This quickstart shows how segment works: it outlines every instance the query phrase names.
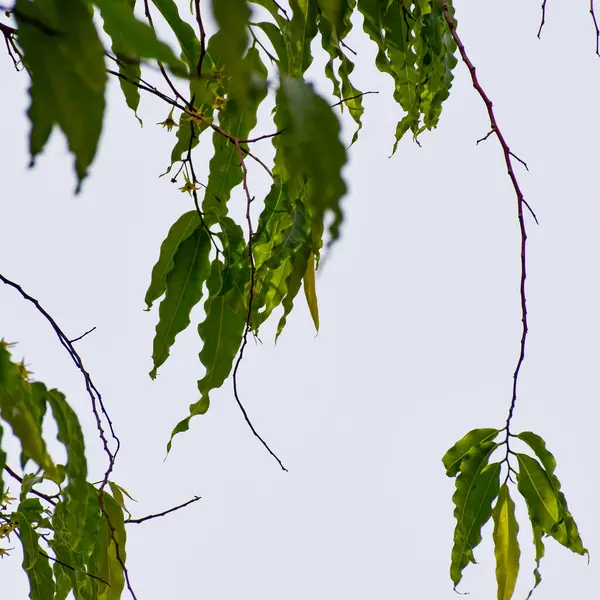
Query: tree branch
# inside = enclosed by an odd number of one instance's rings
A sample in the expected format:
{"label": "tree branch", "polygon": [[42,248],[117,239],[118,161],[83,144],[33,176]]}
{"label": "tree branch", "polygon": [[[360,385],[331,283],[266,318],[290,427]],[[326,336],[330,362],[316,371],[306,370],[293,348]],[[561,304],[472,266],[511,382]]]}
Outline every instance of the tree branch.
{"label": "tree branch", "polygon": [[193,503],[198,501],[202,498],[198,496],[194,496],[194,497],[186,502],[181,504],[159,513],[153,514],[148,515],[144,517],[135,519],[128,519],[124,522],[127,524],[139,524],[144,522],[150,520],[162,517],[186,507]]}

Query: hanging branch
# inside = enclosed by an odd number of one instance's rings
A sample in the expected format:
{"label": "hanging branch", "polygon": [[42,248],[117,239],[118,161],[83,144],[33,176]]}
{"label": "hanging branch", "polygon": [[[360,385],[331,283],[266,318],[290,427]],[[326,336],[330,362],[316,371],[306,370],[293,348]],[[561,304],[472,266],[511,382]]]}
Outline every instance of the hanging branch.
{"label": "hanging branch", "polygon": [[600,30],[598,22],[596,17],[595,10],[595,5],[594,0],[590,0],[590,6],[589,10],[593,23],[595,29],[596,39],[596,47],[595,49],[596,55],[600,56]]}
{"label": "hanging branch", "polygon": [[181,504],[159,513],[147,515],[147,516],[135,519],[130,518],[125,521],[125,524],[139,524],[144,522],[150,520],[162,517],[186,507],[193,503],[197,502],[201,499],[199,496],[195,496],[186,502]]}
{"label": "hanging branch", "polygon": [[444,16],[452,36],[456,43],[463,61],[469,70],[473,86],[481,98],[486,108],[490,122],[491,131],[482,139],[486,139],[493,134],[498,140],[502,149],[507,171],[515,193],[517,202],[517,215],[520,232],[520,285],[519,290],[520,296],[522,328],[519,353],[513,376],[512,394],[507,419],[505,425],[508,457],[508,439],[511,434],[510,427],[516,403],[519,374],[524,360],[528,330],[526,288],[526,249],[527,235],[524,214],[524,207],[530,208],[526,202],[514,171],[513,158],[524,164],[511,150],[497,122],[492,103],[478,80],[475,67],[470,59],[460,38],[457,33],[456,24],[450,12],[447,0],[441,0]]}

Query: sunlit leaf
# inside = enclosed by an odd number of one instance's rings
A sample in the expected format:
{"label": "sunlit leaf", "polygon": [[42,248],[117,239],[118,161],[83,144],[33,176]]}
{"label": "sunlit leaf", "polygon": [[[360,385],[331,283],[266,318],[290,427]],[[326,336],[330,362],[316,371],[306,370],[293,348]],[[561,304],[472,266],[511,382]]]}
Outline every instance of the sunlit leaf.
{"label": "sunlit leaf", "polygon": [[526,600],[529,600],[535,590],[542,580],[541,574],[539,569],[541,561],[545,553],[545,549],[543,541],[543,532],[540,526],[534,523],[532,524],[533,534],[533,539],[536,552],[535,558],[536,564],[533,572],[534,576],[534,585],[528,594]]}
{"label": "sunlit leaf", "polygon": [[517,537],[519,529],[515,514],[515,505],[510,496],[508,487],[506,483],[501,486],[496,504],[493,510],[494,529],[493,533],[494,547],[496,562],[496,576],[498,587],[497,600],[510,600],[513,595],[519,570],[520,550]]}
{"label": "sunlit leaf", "polygon": [[457,523],[455,528],[454,541],[451,557],[450,575],[455,587],[460,583],[464,569],[467,565],[475,562],[473,551],[481,541],[481,530],[492,514],[492,504],[498,495],[499,485],[500,463],[487,464],[491,455],[497,447],[496,443],[487,441],[471,448],[461,462],[459,475],[456,480],[456,490],[452,498],[455,505],[454,515]]}
{"label": "sunlit leaf", "polygon": [[470,430],[466,435],[447,451],[442,460],[443,464],[446,469],[446,474],[450,477],[454,477],[459,471],[461,463],[471,449],[476,445],[493,440],[498,434],[500,430],[489,428]]}
{"label": "sunlit leaf", "polygon": [[317,33],[316,15],[317,13],[317,0],[291,0],[290,5],[292,12],[292,17],[290,23],[290,45],[291,51],[289,72],[294,77],[301,77],[311,65],[313,58],[311,51],[311,43]]}
{"label": "sunlit leaf", "polygon": [[316,290],[315,265],[315,259],[314,254],[310,252],[307,263],[307,267],[304,278],[304,284],[305,294],[309,308],[316,330],[319,331],[319,317],[318,304]]}
{"label": "sunlit leaf", "polygon": [[173,267],[166,277],[166,295],[160,305],[159,316],[153,347],[153,362],[154,366],[150,374],[152,378],[156,378],[157,370],[166,360],[177,334],[186,328],[190,322],[190,313],[192,309],[201,299],[204,285],[210,271],[209,253],[211,245],[210,238],[204,227],[199,227],[184,241],[179,245],[173,260]]}
{"label": "sunlit leaf", "polygon": [[197,211],[193,210],[184,214],[173,224],[161,246],[159,258],[152,271],[151,282],[145,297],[145,301],[147,305],[147,310],[150,309],[154,301],[161,297],[166,291],[167,287],[167,276],[173,268],[175,254],[182,243],[193,234],[196,229],[201,225]]}
{"label": "sunlit leaf", "polygon": [[282,305],[284,309],[284,313],[280,319],[277,329],[276,340],[280,336],[287,322],[287,318],[291,312],[293,307],[293,303],[301,287],[302,281],[307,269],[309,255],[312,255],[309,246],[305,245],[303,248],[296,251],[292,259],[292,269],[287,281],[287,292],[282,301]]}

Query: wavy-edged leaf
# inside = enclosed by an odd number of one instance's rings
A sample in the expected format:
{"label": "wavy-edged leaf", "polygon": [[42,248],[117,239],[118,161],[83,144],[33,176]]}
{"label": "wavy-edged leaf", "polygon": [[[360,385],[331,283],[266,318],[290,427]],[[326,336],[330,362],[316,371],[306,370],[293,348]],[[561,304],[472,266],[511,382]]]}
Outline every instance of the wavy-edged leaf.
{"label": "wavy-edged leaf", "polygon": [[576,524],[568,508],[567,501],[561,489],[561,484],[555,474],[556,465],[556,461],[553,455],[548,451],[545,441],[539,436],[532,432],[521,432],[517,437],[529,445],[538,457],[547,473],[555,493],[560,509],[560,517],[559,522],[553,530],[547,533],[568,549],[580,555],[589,555],[588,550],[584,547]]}
{"label": "wavy-edged leaf", "polygon": [[153,345],[153,368],[150,374],[151,378],[156,378],[157,370],[167,359],[177,334],[185,329],[190,324],[190,313],[192,309],[201,299],[204,285],[210,271],[209,253],[211,244],[210,237],[204,227],[199,227],[184,241],[179,245],[173,260],[173,266],[166,279],[166,293],[159,309],[159,321],[156,327],[156,332]]}
{"label": "wavy-edged leaf", "polygon": [[277,56],[277,64],[278,68],[281,73],[289,74],[290,54],[289,25],[284,25],[283,29],[270,22],[259,22],[254,25],[262,30],[269,40]]}
{"label": "wavy-edged leaf", "polygon": [[211,274],[208,280],[208,298],[205,303],[205,319],[198,327],[198,332],[203,344],[199,357],[201,362],[205,368],[205,376],[197,382],[201,398],[190,406],[190,415],[179,422],[173,431],[167,448],[170,452],[173,438],[176,434],[188,430],[190,421],[193,416],[205,413],[209,408],[209,393],[223,384],[231,372],[234,360],[240,346],[245,326],[245,320],[228,305],[226,295],[221,294],[222,286],[222,275],[225,265],[216,259],[212,265]]}
{"label": "wavy-edged leaf", "polygon": [[28,577],[30,590],[29,595],[32,600],[54,600],[55,585],[52,570],[47,557],[39,545],[39,536],[33,524],[42,520],[41,512],[42,508],[38,501],[39,512],[27,508],[21,503],[18,511],[11,516],[11,520],[18,522],[19,537],[23,550],[23,561],[22,565]]}
{"label": "wavy-edged leaf", "polygon": [[346,162],[346,151],[339,138],[340,129],[338,119],[326,101],[315,93],[312,86],[299,79],[283,75],[277,97],[276,123],[279,129],[285,129],[284,133],[276,138],[277,150],[282,149],[283,166],[280,162],[278,168],[285,173],[283,179],[292,183],[299,196],[306,194],[312,222],[312,242],[313,250],[316,254],[322,245],[323,220],[326,214],[333,213],[333,221],[330,227],[332,242],[338,238],[342,217],[340,202],[346,191],[346,186],[341,176],[341,171]]}
{"label": "wavy-edged leaf", "polygon": [[120,32],[120,36],[127,42],[127,50],[136,57],[150,59],[155,59],[175,70],[184,70],[184,66],[168,45],[158,39],[152,27],[136,18],[131,10],[122,2],[115,2],[115,0],[93,0],[94,4],[98,7],[106,28],[108,32]]}
{"label": "wavy-edged leaf", "polygon": [[177,4],[174,0],[151,0],[168,24],[175,35],[181,47],[183,57],[188,65],[190,74],[195,74],[198,60],[200,55],[200,43],[191,25],[181,18]]}
{"label": "wavy-edged leaf", "polygon": [[560,516],[560,509],[557,497],[548,474],[536,459],[524,454],[516,453],[519,466],[519,471],[517,476],[518,490],[525,499],[529,512],[531,522],[540,526],[544,533],[549,534],[559,522]]}
{"label": "wavy-edged leaf", "polygon": [[[135,49],[122,29],[114,27],[115,23],[110,18],[104,22],[104,29],[111,39],[111,47],[112,51],[118,60],[119,78],[119,83],[127,104],[129,108],[133,111],[141,125],[143,123],[137,114],[140,100],[140,93],[139,88],[134,84],[140,81],[141,73],[140,58]],[[130,11],[132,18],[134,12],[135,0],[116,0],[116,2],[122,4],[125,10]]]}
{"label": "wavy-edged leaf", "polygon": [[85,455],[85,446],[84,439],[80,424],[76,414],[66,401],[64,395],[56,390],[50,390],[48,394],[48,402],[51,407],[58,431],[57,438],[64,446],[67,452],[66,473],[68,480],[68,485],[64,490],[64,494],[69,522],[69,528],[71,532],[73,541],[78,542],[81,537],[85,523],[86,508],[88,491],[87,474],[87,463]]}
{"label": "wavy-edged leaf", "polygon": [[159,257],[157,262],[153,268],[151,276],[151,282],[145,297],[146,306],[149,311],[154,301],[161,297],[166,292],[167,286],[167,277],[173,267],[175,255],[180,245],[194,233],[201,225],[200,219],[197,211],[193,210],[182,215],[171,227],[165,239],[161,245]]}
{"label": "wavy-edged leaf", "polygon": [[289,73],[294,77],[301,78],[310,66],[313,60],[311,49],[311,44],[317,33],[317,0],[290,0],[290,6],[292,10],[292,15],[289,26],[290,28],[290,64]]}
{"label": "wavy-edged leaf", "polygon": [[319,318],[318,303],[316,291],[315,262],[315,257],[312,251],[311,251],[308,258],[306,271],[304,277],[304,286],[305,294],[313,322],[317,331],[319,330]]}
{"label": "wavy-edged leaf", "polygon": [[492,441],[499,433],[499,429],[488,428],[472,429],[460,440],[447,451],[442,460],[443,464],[446,469],[447,476],[452,477],[456,476],[459,472],[461,463],[471,449],[475,446],[484,442]]}
{"label": "wavy-edged leaf", "polygon": [[[0,415],[5,422],[9,424],[14,434],[21,443],[24,455],[34,460],[44,471],[46,475],[54,481],[60,481],[60,476],[48,452],[42,434],[41,422],[37,413],[31,412],[36,404],[31,402],[32,386],[24,377],[22,365],[18,365],[12,362],[10,354],[6,348],[0,345]],[[38,390],[43,385],[34,383],[34,389]]]}
{"label": "wavy-edged leaf", "polygon": [[[229,134],[241,140],[247,139],[257,123],[257,112],[259,106],[266,96],[267,92],[266,82],[268,72],[256,48],[249,48],[244,59],[244,67],[250,75],[250,84],[244,95],[243,101],[237,98],[233,90],[228,97],[224,109],[219,111],[219,126]],[[211,225],[221,217],[226,215],[228,210],[227,205],[233,189],[243,181],[239,152],[236,146],[215,130],[213,136],[214,153],[209,166],[210,170],[203,203],[203,210],[206,214],[207,223]]]}
{"label": "wavy-edged leaf", "polygon": [[309,246],[305,245],[304,247],[296,251],[292,259],[292,269],[287,281],[287,292],[282,301],[282,305],[284,309],[284,313],[280,319],[277,329],[276,340],[279,338],[287,322],[287,318],[292,311],[294,301],[301,287],[303,278],[306,272],[309,257],[312,253]]}
{"label": "wavy-edged leaf", "polygon": [[[37,382],[33,382],[27,387],[22,397],[26,405],[26,409],[33,417],[40,432],[42,431],[42,427],[47,408],[47,389],[44,384]],[[25,470],[28,460],[33,458],[27,454],[26,448],[22,448],[20,460],[21,468]]]}
{"label": "wavy-edged leaf", "polygon": [[497,600],[510,600],[513,595],[519,571],[520,550],[518,542],[518,525],[515,514],[515,505],[510,496],[508,487],[505,482],[501,487],[496,504],[493,510],[494,529],[493,533],[494,547],[494,552],[496,560],[496,576],[498,587]]}
{"label": "wavy-edged leaf", "polygon": [[455,589],[461,580],[463,571],[470,562],[475,563],[474,550],[481,541],[481,530],[492,515],[492,504],[498,495],[499,487],[500,463],[488,464],[490,456],[499,445],[489,440],[472,447],[462,461],[460,467],[460,473],[456,480],[456,490],[452,498],[455,505],[454,515],[457,523],[455,529],[453,550],[452,548],[450,573]]}
{"label": "wavy-edged leaf", "polygon": [[[18,42],[23,51],[23,59],[32,75],[30,91],[31,105],[28,112],[31,122],[30,151],[33,163],[37,155],[44,147],[54,124],[58,124],[65,134],[71,151],[75,157],[75,168],[80,186],[95,155],[101,130],[105,104],[104,97],[106,78],[104,59],[104,51],[92,19],[92,13],[87,2],[80,0],[50,0],[44,3],[17,0],[14,13],[18,23]],[[39,27],[37,23],[44,23],[44,27]]]}
{"label": "wavy-edged leaf", "polygon": [[534,523],[532,524],[533,534],[533,539],[536,552],[535,558],[536,564],[533,572],[534,576],[534,585],[528,594],[526,600],[530,599],[534,591],[542,581],[541,573],[539,569],[541,561],[545,554],[545,549],[543,541],[543,532],[540,526]]}
{"label": "wavy-edged leaf", "polygon": [[[103,500],[106,515],[102,518],[94,551],[90,559],[90,572],[101,580],[97,583],[98,587],[98,600],[119,600],[123,591],[125,580],[121,562],[126,564],[126,532],[124,522],[124,515],[122,509],[111,495],[104,491]],[[107,521],[108,517],[113,530],[113,536]]]}

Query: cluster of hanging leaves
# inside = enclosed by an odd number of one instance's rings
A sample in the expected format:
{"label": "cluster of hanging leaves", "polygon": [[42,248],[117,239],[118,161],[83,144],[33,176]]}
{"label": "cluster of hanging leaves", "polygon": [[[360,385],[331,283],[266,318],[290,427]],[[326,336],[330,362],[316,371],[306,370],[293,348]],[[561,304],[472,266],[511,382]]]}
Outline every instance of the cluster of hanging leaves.
{"label": "cluster of hanging leaves", "polygon": [[[123,565],[126,558],[126,545],[124,490],[113,482],[107,482],[110,492],[88,482],[84,440],[79,420],[62,393],[32,380],[23,362],[13,362],[7,342],[0,342],[0,417],[21,445],[20,465],[23,472],[18,497],[13,497],[0,476],[0,558],[9,553],[14,536],[22,546],[23,568],[29,580],[31,600],[64,600],[71,592],[77,600],[111,600],[120,598],[124,585]],[[43,436],[43,422],[49,408],[57,429],[57,438],[67,454],[65,464],[57,464],[51,456]],[[3,426],[0,424],[0,474],[8,473],[7,453],[2,450]],[[40,485],[54,488],[52,495],[38,491]]]}
{"label": "cluster of hanging leaves", "polygon": [[[520,553],[518,538],[519,527],[515,514],[515,504],[510,495],[509,482],[516,483],[517,490],[525,502],[532,528],[535,553],[534,586],[527,598],[541,582],[540,563],[545,551],[544,538],[551,537],[574,553],[588,556],[588,551],[584,546],[555,472],[556,461],[541,437],[531,432],[525,432],[515,435],[504,429],[483,428],[470,431],[444,454],[443,461],[447,476],[456,478],[456,488],[453,498],[456,523],[451,560],[450,575],[456,589],[462,578],[464,569],[471,563],[475,563],[474,550],[482,540],[481,529],[493,517],[493,537],[499,600],[510,600],[513,596],[519,571]],[[525,443],[536,457],[513,451],[509,445],[518,441]],[[501,461],[490,462],[493,454],[502,448],[506,451]],[[510,463],[511,457],[517,464],[516,471]],[[507,475],[501,483],[503,465]],[[504,439],[499,442],[495,440],[504,432]]]}
{"label": "cluster of hanging leaves", "polygon": [[[278,310],[277,337],[281,334],[302,287],[315,327],[320,327],[315,278],[323,248],[338,239],[343,218],[342,199],[347,189],[341,174],[347,158],[336,111],[347,109],[356,126],[353,144],[362,126],[363,95],[353,82],[355,52],[345,42],[357,18],[376,49],[375,66],[394,80],[394,97],[404,113],[396,128],[394,148],[408,131],[416,139],[425,130],[435,128],[452,85],[457,49],[448,21],[455,20],[452,3],[445,0],[291,0],[285,4],[268,0],[214,0],[210,5],[216,28],[207,36],[198,2],[176,4],[176,0],[143,0],[143,17],[136,14],[135,0],[17,0],[10,13],[15,20],[14,49],[30,77],[30,151],[32,165],[56,127],[64,133],[75,162],[79,189],[95,156],[103,122],[108,74],[118,78],[126,103],[138,118],[141,89],[166,101],[168,114],[162,125],[177,132],[167,173],[190,195],[190,209],[171,226],[161,246],[145,299],[148,311],[160,299],[152,356],[152,379],[168,358],[177,335],[191,325],[191,310],[204,300],[202,322],[195,323],[201,343],[198,395],[190,405],[189,414],[174,427],[168,449],[175,435],[188,429],[192,417],[208,411],[210,394],[230,377],[248,335],[257,335],[263,324]],[[88,483],[82,433],[76,415],[59,392],[32,381],[23,365],[12,362],[6,344],[0,347],[0,417],[22,444],[21,467],[34,462],[38,471],[24,476],[16,511],[8,511],[15,500],[0,486],[0,538],[19,537],[33,599],[64,599],[72,590],[76,598],[119,599],[124,583],[125,537],[122,488],[106,481],[112,493]],[[512,598],[519,567],[518,526],[508,484],[513,475],[529,512],[536,551],[535,586],[540,582],[539,565],[547,536],[579,554],[587,554],[554,473],[556,464],[541,438],[529,431],[512,437],[507,428],[505,442],[494,441],[502,430],[480,429],[469,433],[443,457],[448,475],[456,478],[456,526],[450,576],[457,586],[481,539],[481,527],[493,516],[499,600]],[[333,87],[330,99],[320,96],[306,79],[317,41],[327,55],[325,74]],[[68,458],[65,465],[54,464],[42,435],[42,423],[49,405]],[[202,136],[212,136],[213,152],[206,181],[198,181],[193,154]],[[248,184],[249,169],[265,169],[272,179],[265,198],[255,198]],[[244,199],[247,217],[238,222],[230,216],[229,205],[235,193]],[[147,83],[141,75],[146,66],[163,74],[166,93]],[[159,38],[153,26],[158,17],[180,47],[175,51]],[[45,508],[35,486],[50,481],[59,489]],[[256,154],[259,140],[269,137],[275,151],[268,165]],[[509,450],[513,437],[528,445],[537,458]],[[269,118],[259,121],[259,108],[269,97],[274,105]],[[499,462],[489,462],[493,453],[504,445],[507,455]],[[511,456],[518,464],[518,472],[509,463]],[[508,474],[501,484],[503,464]],[[0,468],[7,457],[0,451]]]}

